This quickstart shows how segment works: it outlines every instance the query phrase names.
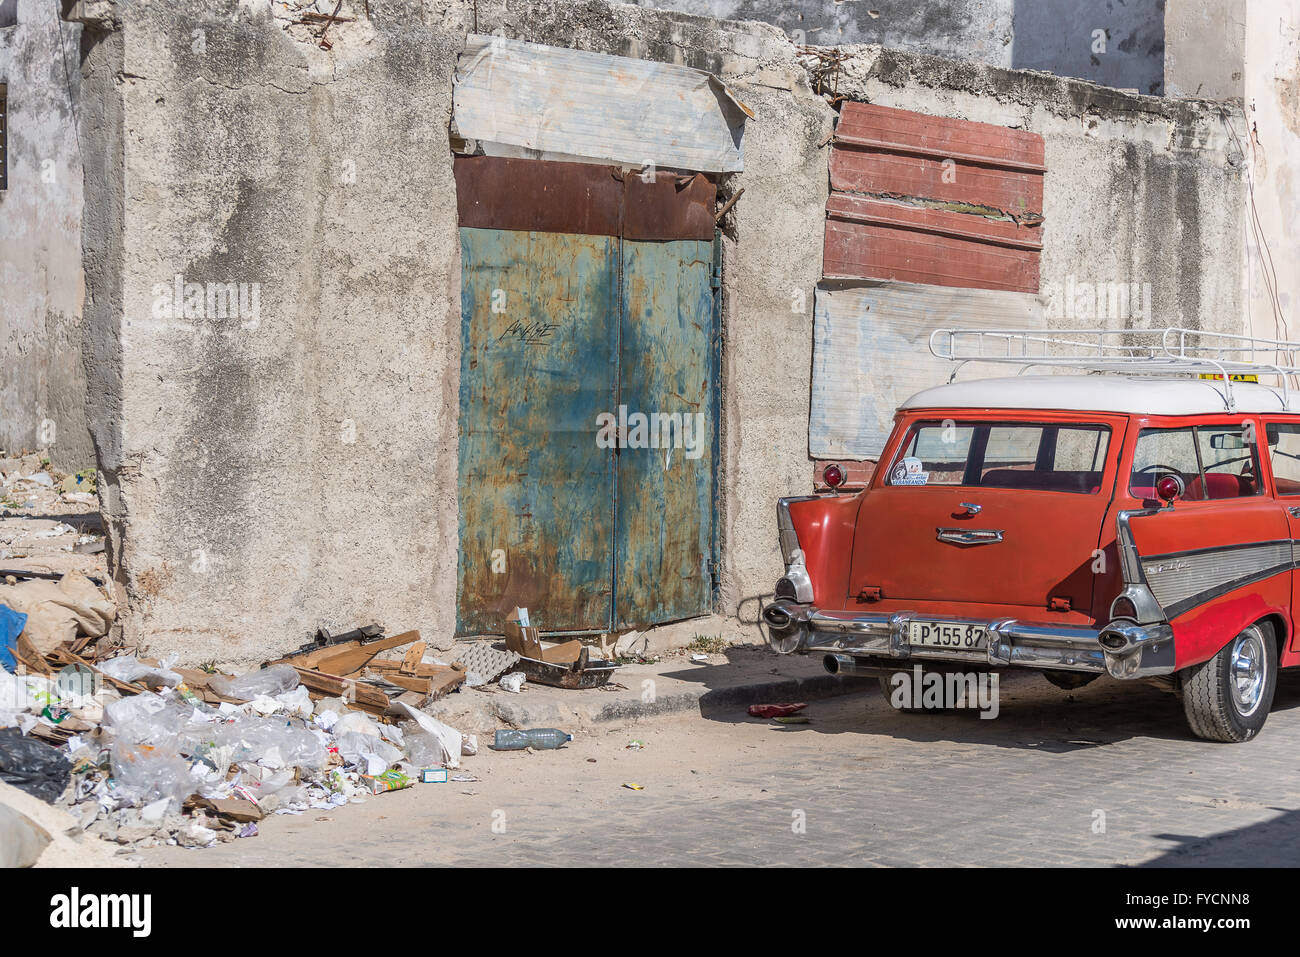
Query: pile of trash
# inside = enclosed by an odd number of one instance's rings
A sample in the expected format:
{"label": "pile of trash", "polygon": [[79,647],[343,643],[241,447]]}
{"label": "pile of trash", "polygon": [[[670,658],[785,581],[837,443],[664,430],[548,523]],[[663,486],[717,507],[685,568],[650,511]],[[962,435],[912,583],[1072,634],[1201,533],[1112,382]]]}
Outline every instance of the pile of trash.
{"label": "pile of trash", "polygon": [[[464,673],[443,663],[423,661],[424,647],[416,631],[384,638],[378,625],[334,637],[325,632],[295,654],[243,675],[225,675],[178,667],[176,655],[160,661],[126,654],[97,658],[87,629],[106,631],[113,618],[111,605],[102,619],[79,619],[73,637],[43,630],[29,637],[25,624],[41,620],[35,604],[31,619],[0,604],[0,648],[7,647],[16,666],[0,666],[0,781],[54,804],[64,805],[85,831],[122,844],[203,847],[254,836],[265,816],[333,808],[418,783],[447,781],[463,756],[477,754],[477,741],[422,712],[420,706],[464,680]],[[378,653],[411,644],[403,660],[379,661]]]}

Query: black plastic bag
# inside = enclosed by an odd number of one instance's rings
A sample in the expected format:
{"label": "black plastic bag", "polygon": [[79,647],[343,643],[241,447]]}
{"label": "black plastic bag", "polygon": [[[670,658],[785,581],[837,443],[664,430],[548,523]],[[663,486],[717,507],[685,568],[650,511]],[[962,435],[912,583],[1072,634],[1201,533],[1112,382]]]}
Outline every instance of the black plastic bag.
{"label": "black plastic bag", "polygon": [[0,780],[48,803],[53,803],[61,796],[70,778],[71,766],[61,751],[38,740],[23,736],[17,728],[0,729]]}

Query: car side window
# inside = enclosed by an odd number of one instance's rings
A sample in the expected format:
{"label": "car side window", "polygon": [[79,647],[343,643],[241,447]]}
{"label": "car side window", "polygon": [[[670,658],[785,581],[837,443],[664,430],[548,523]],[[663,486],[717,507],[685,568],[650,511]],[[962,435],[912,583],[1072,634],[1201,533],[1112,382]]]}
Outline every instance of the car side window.
{"label": "car side window", "polygon": [[1239,423],[1171,429],[1148,429],[1141,432],[1135,446],[1130,491],[1136,498],[1156,499],[1155,487],[1160,478],[1170,474],[1179,477],[1185,485],[1185,498],[1191,500],[1213,500],[1257,495],[1260,491],[1256,451],[1251,439],[1251,430]]}
{"label": "car side window", "polygon": [[1262,491],[1254,441],[1254,429],[1243,424],[1199,426],[1195,429],[1203,476],[1203,486],[1209,499],[1241,497],[1256,495]]}
{"label": "car side window", "polygon": [[1300,495],[1300,424],[1280,423],[1270,423],[1265,426],[1266,439],[1273,477],[1279,495]]}

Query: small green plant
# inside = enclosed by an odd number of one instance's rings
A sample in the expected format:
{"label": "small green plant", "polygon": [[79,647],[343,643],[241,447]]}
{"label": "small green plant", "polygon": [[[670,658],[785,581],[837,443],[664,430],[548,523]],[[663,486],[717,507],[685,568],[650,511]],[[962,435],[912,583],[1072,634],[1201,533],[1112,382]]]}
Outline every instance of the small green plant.
{"label": "small green plant", "polygon": [[199,670],[207,674],[214,674],[218,673],[218,665],[216,659],[212,659],[202,662],[198,666]]}
{"label": "small green plant", "polygon": [[717,654],[723,652],[727,647],[727,643],[720,634],[715,636],[696,635],[687,645],[687,651],[710,654]]}

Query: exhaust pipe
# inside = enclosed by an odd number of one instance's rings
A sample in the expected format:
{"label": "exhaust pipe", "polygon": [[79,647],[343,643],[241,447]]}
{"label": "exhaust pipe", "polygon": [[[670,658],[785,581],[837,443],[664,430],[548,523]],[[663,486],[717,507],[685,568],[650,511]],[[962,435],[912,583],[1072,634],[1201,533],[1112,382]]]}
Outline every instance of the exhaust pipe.
{"label": "exhaust pipe", "polygon": [[763,611],[763,618],[772,629],[779,632],[783,632],[791,628],[794,623],[793,616],[777,603],[766,607]]}
{"label": "exhaust pipe", "polygon": [[859,674],[860,670],[856,660],[852,656],[836,654],[826,654],[823,659],[823,666],[828,673],[834,675],[850,675]]}

